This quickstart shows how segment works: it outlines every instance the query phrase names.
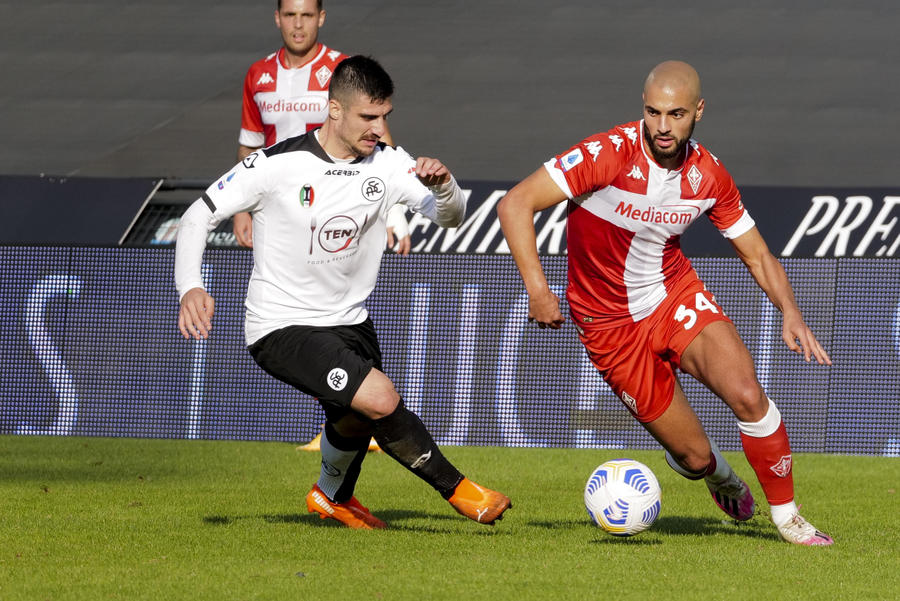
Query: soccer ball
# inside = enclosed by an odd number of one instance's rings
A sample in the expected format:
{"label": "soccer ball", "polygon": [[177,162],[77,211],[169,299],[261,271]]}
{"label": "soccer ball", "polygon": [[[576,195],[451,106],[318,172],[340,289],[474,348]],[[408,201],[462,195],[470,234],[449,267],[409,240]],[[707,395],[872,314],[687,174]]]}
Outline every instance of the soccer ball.
{"label": "soccer ball", "polygon": [[655,475],[648,467],[637,461],[629,459],[615,459],[604,463],[596,468],[587,481],[584,494],[585,505],[588,513],[595,524],[611,534],[618,536],[630,536],[641,532],[650,527],[659,515],[661,507],[661,490]]}

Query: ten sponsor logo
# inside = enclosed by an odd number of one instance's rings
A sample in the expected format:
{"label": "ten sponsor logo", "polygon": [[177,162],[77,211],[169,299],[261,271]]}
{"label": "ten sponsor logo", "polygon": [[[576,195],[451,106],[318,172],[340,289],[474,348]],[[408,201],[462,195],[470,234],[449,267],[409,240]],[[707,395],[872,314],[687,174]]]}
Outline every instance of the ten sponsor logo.
{"label": "ten sponsor logo", "polygon": [[331,218],[320,228],[318,236],[319,245],[326,251],[330,253],[336,253],[347,249],[356,237],[359,231],[359,227],[353,219],[347,216],[339,215]]}

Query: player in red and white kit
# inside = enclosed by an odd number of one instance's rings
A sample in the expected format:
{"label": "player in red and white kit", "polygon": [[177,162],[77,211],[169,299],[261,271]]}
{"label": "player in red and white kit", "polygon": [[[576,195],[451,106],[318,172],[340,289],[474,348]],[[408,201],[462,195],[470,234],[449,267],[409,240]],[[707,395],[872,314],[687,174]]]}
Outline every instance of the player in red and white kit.
{"label": "player in red and white kit", "polygon": [[783,315],[783,339],[791,350],[830,365],[830,358],[802,318],[784,269],[769,250],[744,206],[733,180],[717,158],[690,137],[702,115],[704,107],[698,73],[684,62],[670,61],[658,65],[647,78],[644,89],[643,119],[592,136],[552,159],[510,191],[497,207],[502,227],[530,297],[528,317],[542,327],[559,328],[564,321],[557,297],[550,289],[538,258],[533,214],[567,199],[569,269],[567,299],[575,326],[592,362],[628,409],[665,449],[667,462],[679,473],[691,479],[704,479],[718,507],[740,522],[754,516],[755,504],[749,487],[739,478],[709,438],[687,400],[677,378],[676,369],[688,372],[724,400],[737,417],[743,448],[769,502],[773,521],[784,540],[801,545],[831,545],[833,540],[800,517],[794,498],[790,444],[778,408],[765,394],[755,374],[752,358],[733,325],[680,250],[679,236],[704,213],[730,242],[761,288]]}
{"label": "player in red and white kit", "polygon": [[[282,35],[283,45],[278,51],[251,65],[244,80],[241,125],[239,139],[238,162],[258,149],[307,132],[321,126],[327,117],[328,89],[334,69],[347,55],[318,42],[318,30],[324,24],[326,15],[321,0],[279,0],[274,20]],[[398,207],[387,216],[388,246],[395,249],[401,254],[408,254],[411,245],[404,207]],[[238,243],[247,247],[252,247],[252,220],[249,213],[242,212],[233,217],[233,230]],[[388,132],[383,141],[393,144]]]}

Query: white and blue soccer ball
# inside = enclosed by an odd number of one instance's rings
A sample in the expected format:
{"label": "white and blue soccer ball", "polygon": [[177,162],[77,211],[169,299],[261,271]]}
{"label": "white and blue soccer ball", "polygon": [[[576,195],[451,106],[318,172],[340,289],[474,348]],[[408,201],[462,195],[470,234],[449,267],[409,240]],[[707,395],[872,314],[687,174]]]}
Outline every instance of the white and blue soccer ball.
{"label": "white and blue soccer ball", "polygon": [[637,461],[629,459],[615,459],[604,463],[596,468],[588,480],[585,488],[584,499],[587,511],[594,523],[604,530],[615,536],[629,536],[642,532],[651,526],[659,515],[661,508],[661,489],[653,472],[645,465]]}

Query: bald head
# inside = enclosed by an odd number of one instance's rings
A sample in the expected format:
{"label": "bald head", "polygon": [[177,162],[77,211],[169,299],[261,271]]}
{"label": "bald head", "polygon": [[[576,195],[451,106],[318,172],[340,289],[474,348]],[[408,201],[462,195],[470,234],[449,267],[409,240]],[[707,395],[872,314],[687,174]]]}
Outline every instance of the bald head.
{"label": "bald head", "polygon": [[691,65],[680,61],[666,61],[656,66],[650,73],[645,81],[644,90],[645,97],[652,88],[656,91],[662,91],[668,95],[677,95],[689,99],[695,106],[701,97],[701,88],[699,75]]}
{"label": "bald head", "polygon": [[667,61],[656,66],[650,73],[646,80],[643,93],[644,109],[644,125],[643,129],[645,145],[659,165],[669,169],[677,169],[686,155],[686,146],[693,132],[694,126],[702,116],[705,103],[701,96],[699,75],[689,64],[678,61]]}

